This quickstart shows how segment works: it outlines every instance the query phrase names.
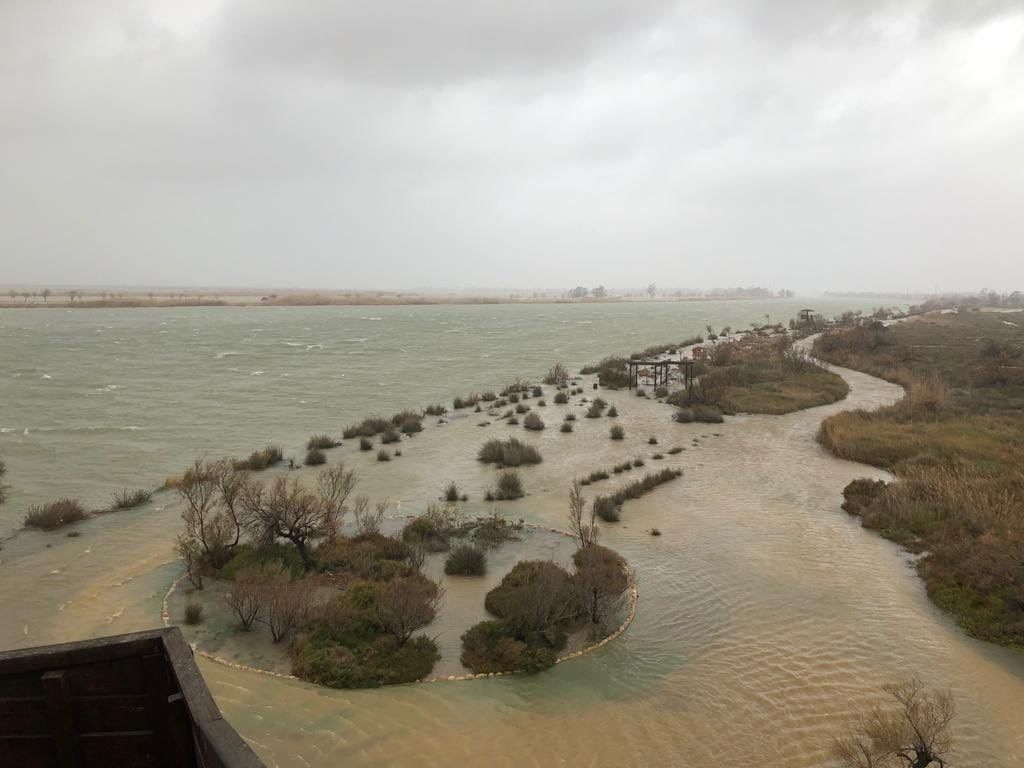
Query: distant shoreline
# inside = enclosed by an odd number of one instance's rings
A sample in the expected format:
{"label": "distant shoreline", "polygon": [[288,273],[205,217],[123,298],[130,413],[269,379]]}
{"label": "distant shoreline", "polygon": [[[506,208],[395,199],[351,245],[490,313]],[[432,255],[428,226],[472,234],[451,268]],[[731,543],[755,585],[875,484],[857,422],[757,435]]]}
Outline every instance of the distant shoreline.
{"label": "distant shoreline", "polygon": [[133,296],[113,299],[80,298],[72,301],[63,296],[46,301],[0,300],[0,309],[172,308],[177,307],[248,307],[381,306],[454,305],[572,304],[630,304],[641,303],[780,300],[793,297],[725,295],[718,296],[646,297],[639,296],[573,299],[565,297],[534,297],[522,298],[471,296],[461,297],[429,296],[380,296],[356,295],[335,296],[290,294],[264,297],[224,295],[212,298],[150,298]]}

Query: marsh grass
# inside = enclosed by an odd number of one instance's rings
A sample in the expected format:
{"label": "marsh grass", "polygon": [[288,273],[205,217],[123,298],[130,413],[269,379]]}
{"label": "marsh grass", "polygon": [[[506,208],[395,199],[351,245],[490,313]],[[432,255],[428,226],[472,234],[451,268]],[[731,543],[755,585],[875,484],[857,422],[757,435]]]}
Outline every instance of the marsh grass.
{"label": "marsh grass", "polygon": [[283,460],[283,451],[279,446],[273,445],[268,445],[263,449],[253,452],[245,459],[232,461],[233,468],[237,470],[261,471],[271,466],[275,465]]}
{"label": "marsh grass", "polygon": [[121,510],[133,508],[146,504],[152,499],[153,492],[146,489],[123,489],[114,493],[111,504],[111,510]]}
{"label": "marsh grass", "polygon": [[503,439],[493,439],[486,442],[480,449],[478,453],[478,460],[484,463],[493,463],[501,466],[516,467],[524,465],[541,463],[542,459],[540,452],[534,447],[514,437]]}
{"label": "marsh grass", "polygon": [[609,435],[612,440],[623,440],[625,436],[625,432],[624,428],[620,425],[616,424],[609,429]]}
{"label": "marsh grass", "polygon": [[334,439],[326,434],[318,434],[310,437],[307,442],[306,446],[307,450],[324,450],[334,448],[336,444]]}
{"label": "marsh grass", "polygon": [[25,527],[47,530],[55,530],[82,520],[89,516],[78,500],[69,498],[63,498],[46,504],[30,507],[24,519]]}
{"label": "marsh grass", "polygon": [[326,454],[321,450],[315,448],[307,451],[304,460],[304,464],[308,466],[318,466],[326,463]]}

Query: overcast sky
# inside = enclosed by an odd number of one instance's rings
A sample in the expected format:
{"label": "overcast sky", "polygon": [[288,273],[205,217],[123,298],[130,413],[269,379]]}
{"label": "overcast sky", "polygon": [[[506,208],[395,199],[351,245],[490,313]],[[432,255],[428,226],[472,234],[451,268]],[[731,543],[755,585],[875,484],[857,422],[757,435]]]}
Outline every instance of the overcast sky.
{"label": "overcast sky", "polygon": [[353,2],[296,0],[0,0],[0,283],[265,286],[325,288],[438,287],[687,286],[758,285],[814,290],[1024,288],[1024,4],[1017,2],[841,0],[428,0]]}

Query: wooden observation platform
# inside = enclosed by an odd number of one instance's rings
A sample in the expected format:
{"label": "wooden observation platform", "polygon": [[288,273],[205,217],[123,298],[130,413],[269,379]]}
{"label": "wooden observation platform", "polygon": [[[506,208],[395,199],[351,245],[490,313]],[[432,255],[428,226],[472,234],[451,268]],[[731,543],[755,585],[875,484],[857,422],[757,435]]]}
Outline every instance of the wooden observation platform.
{"label": "wooden observation platform", "polygon": [[693,371],[694,363],[692,359],[683,358],[679,360],[660,360],[654,361],[632,360],[628,362],[628,383],[629,390],[639,386],[642,378],[643,383],[653,386],[668,386],[672,379],[673,372],[678,372],[678,379],[685,387],[689,387],[693,380]]}

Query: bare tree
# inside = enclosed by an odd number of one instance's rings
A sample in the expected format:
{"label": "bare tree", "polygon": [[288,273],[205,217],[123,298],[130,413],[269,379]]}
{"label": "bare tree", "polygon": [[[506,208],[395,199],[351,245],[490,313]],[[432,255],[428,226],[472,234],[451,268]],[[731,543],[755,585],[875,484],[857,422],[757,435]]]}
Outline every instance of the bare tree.
{"label": "bare tree", "polygon": [[195,542],[198,556],[214,568],[218,568],[229,559],[232,540],[237,541],[231,519],[219,508],[218,485],[217,475],[212,466],[197,460],[184,473],[176,489],[186,505],[182,515],[185,525],[185,537]]}
{"label": "bare tree", "polygon": [[269,627],[273,643],[278,643],[310,615],[314,600],[316,583],[313,577],[306,577],[292,581],[282,569],[283,578],[275,577],[265,585],[265,595],[263,601],[264,610],[261,620]]}
{"label": "bare tree", "polygon": [[177,537],[175,547],[177,552],[185,563],[187,576],[190,582],[195,588],[200,590],[204,588],[203,575],[203,557],[197,539],[186,534],[181,534]]}
{"label": "bare tree", "polygon": [[47,303],[48,297],[52,294],[52,290],[48,288],[41,290],[40,295],[44,299],[44,304]]}
{"label": "bare tree", "polygon": [[221,460],[209,466],[213,475],[218,493],[218,506],[226,515],[233,531],[232,541],[227,547],[232,548],[238,545],[242,530],[245,526],[245,509],[241,502],[242,495],[246,485],[249,481],[247,474],[242,471],[236,470],[231,462],[227,460]]}
{"label": "bare tree", "polygon": [[346,510],[345,504],[348,498],[358,483],[358,477],[355,470],[346,471],[343,464],[340,463],[332,467],[325,468],[318,474],[317,487],[324,513],[324,526],[328,540],[332,540],[339,534]]}
{"label": "bare tree", "polygon": [[295,546],[307,571],[313,566],[308,543],[313,539],[323,536],[325,532],[324,508],[317,496],[306,489],[297,478],[279,476],[268,491],[260,482],[247,483],[241,495],[241,502],[246,512],[246,523],[255,540],[262,543],[269,543],[281,538],[288,540]]}
{"label": "bare tree", "polygon": [[354,504],[353,513],[356,525],[356,535],[360,536],[380,533],[382,520],[390,503],[388,499],[376,503],[373,511],[369,511],[369,498],[364,495],[360,495],[356,499]]}
{"label": "bare tree", "polygon": [[932,765],[944,768],[952,746],[951,723],[955,713],[954,701],[950,690],[929,691],[920,679],[911,679],[882,685],[882,690],[894,700],[894,704],[887,707],[875,705],[857,717],[847,734],[833,742],[833,754],[845,768],[926,768]]}
{"label": "bare tree", "polygon": [[579,543],[580,549],[596,545],[599,539],[600,530],[596,522],[594,511],[592,507],[589,518],[585,518],[586,503],[582,493],[581,487],[578,481],[573,481],[569,496],[569,511],[568,515],[570,526],[570,531]]}
{"label": "bare tree", "polygon": [[403,646],[410,638],[415,631],[430,623],[434,618],[443,598],[444,590],[436,583],[421,576],[412,576],[386,582],[379,588],[375,602],[375,610],[377,618],[385,629],[396,641],[399,647]]}
{"label": "bare tree", "polygon": [[238,573],[230,589],[225,595],[225,601],[238,618],[240,628],[244,631],[249,631],[255,621],[263,615],[265,604],[268,594],[268,585],[276,580],[287,579],[279,563],[265,565],[259,568],[247,568]]}

